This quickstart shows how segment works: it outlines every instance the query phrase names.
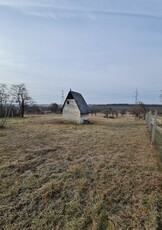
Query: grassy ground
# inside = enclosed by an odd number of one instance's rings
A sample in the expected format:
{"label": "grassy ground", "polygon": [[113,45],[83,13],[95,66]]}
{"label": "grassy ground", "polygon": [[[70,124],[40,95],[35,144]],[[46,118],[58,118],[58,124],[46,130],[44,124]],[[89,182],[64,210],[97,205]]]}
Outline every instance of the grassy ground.
{"label": "grassy ground", "polygon": [[113,120],[100,117],[92,117],[93,124],[87,125],[81,125],[63,124],[60,117],[51,116],[27,117],[24,119],[10,119],[6,128],[0,130],[0,229],[10,230],[29,229],[80,230],[99,230],[110,229],[108,230],[144,229],[151,230],[160,229],[160,223],[161,181],[162,177],[157,165],[158,160],[154,148],[151,146],[147,127],[143,121],[136,121],[131,117],[118,118]]}

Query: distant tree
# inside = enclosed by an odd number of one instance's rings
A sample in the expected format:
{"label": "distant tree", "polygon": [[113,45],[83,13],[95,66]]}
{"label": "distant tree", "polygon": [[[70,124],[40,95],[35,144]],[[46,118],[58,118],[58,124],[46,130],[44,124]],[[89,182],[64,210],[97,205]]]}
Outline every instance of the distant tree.
{"label": "distant tree", "polygon": [[125,109],[121,109],[120,113],[122,116],[126,115],[126,110]]}
{"label": "distant tree", "polygon": [[59,113],[60,109],[59,105],[56,103],[52,103],[50,106],[50,111],[54,113]]}
{"label": "distant tree", "polygon": [[105,116],[103,117],[108,118],[114,118],[114,117],[116,114],[115,110],[114,112],[113,110],[110,106],[109,108],[104,110],[104,112]]}
{"label": "distant tree", "polygon": [[134,106],[132,112],[135,116],[135,118],[144,119],[145,119],[146,113],[148,112],[148,108],[144,103],[140,102]]}
{"label": "distant tree", "polygon": [[96,117],[97,113],[99,113],[102,111],[98,108],[92,107],[91,109],[90,107],[90,112],[92,116],[95,115]]}
{"label": "distant tree", "polygon": [[116,110],[115,109],[114,113],[117,118],[118,116],[118,111]]}
{"label": "distant tree", "polygon": [[18,103],[19,109],[19,111],[20,117],[24,117],[25,107],[27,105],[32,103],[32,100],[28,93],[28,92],[24,83],[23,84],[19,84],[15,85],[17,84],[12,85],[11,89],[11,93],[13,98],[13,101],[16,103]]}

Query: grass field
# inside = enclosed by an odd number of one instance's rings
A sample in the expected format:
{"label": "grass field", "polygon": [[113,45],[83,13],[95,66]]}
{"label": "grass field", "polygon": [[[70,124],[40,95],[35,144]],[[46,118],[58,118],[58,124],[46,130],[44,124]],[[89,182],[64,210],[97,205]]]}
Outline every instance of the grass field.
{"label": "grass field", "polygon": [[161,223],[160,217],[161,207],[161,184],[162,175],[159,169],[159,162],[154,147],[150,144],[150,140],[147,125],[142,121],[135,121],[133,117],[121,117],[114,119],[106,119],[99,116],[95,117],[91,117],[92,124],[86,125],[64,124],[59,116],[35,116],[22,119],[12,119],[7,122],[6,128],[0,130],[0,230],[39,229],[70,230],[103,230],[107,229],[112,230],[143,229],[150,230],[161,229]]}

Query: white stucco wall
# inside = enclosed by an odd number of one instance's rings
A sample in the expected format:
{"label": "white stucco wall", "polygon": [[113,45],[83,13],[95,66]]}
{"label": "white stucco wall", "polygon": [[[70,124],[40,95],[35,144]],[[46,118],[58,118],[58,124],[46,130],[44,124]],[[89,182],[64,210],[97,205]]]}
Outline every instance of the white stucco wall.
{"label": "white stucco wall", "polygon": [[[66,121],[80,123],[81,121],[80,116],[80,112],[78,107],[74,99],[68,99],[66,102],[65,106],[64,104],[63,113],[63,119]],[[69,101],[69,105],[68,103]]]}
{"label": "white stucco wall", "polygon": [[[71,122],[79,123],[83,123],[84,120],[88,120],[88,114],[86,115],[82,115],[81,116],[80,111],[74,99],[68,99],[65,104],[63,109],[63,113],[62,111],[64,121]],[[69,101],[69,105],[68,103]]]}

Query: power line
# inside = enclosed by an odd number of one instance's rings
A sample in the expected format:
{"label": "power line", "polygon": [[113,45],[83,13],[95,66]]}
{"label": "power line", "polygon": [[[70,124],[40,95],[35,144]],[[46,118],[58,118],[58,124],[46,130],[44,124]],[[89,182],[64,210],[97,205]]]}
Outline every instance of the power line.
{"label": "power line", "polygon": [[138,93],[138,89],[136,89],[135,94],[134,98],[135,96],[135,104],[138,104],[139,94]]}

